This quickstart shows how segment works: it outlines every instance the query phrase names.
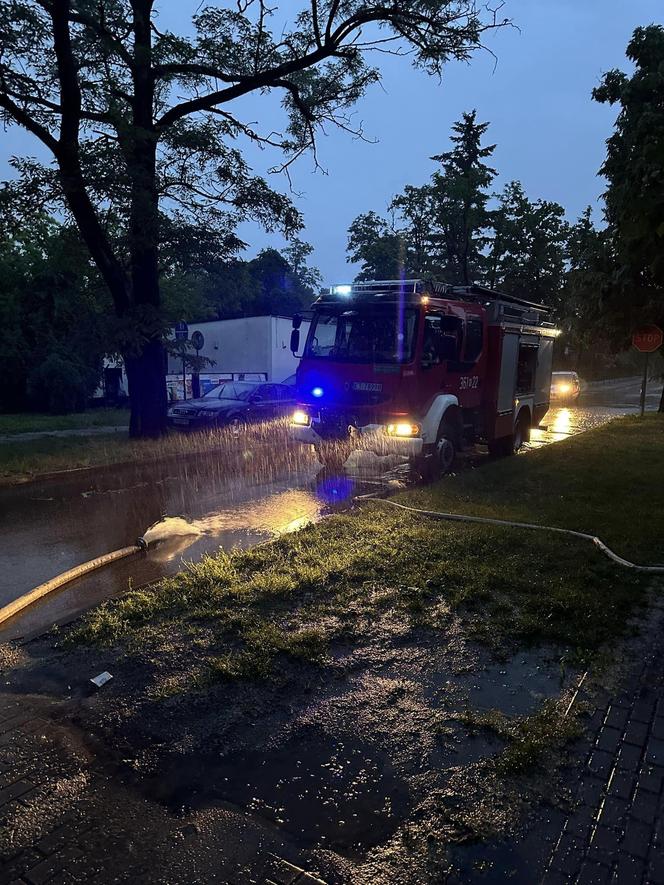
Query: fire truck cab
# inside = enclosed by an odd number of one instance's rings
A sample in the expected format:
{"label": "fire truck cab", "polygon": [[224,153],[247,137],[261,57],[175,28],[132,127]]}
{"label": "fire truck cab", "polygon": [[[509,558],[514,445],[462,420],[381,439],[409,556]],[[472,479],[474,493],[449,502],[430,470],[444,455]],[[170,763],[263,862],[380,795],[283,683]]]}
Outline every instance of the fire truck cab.
{"label": "fire truck cab", "polygon": [[[313,445],[324,465],[339,466],[357,446],[381,452],[397,451],[407,455],[423,474],[430,477],[450,471],[457,451],[478,441],[486,443],[493,455],[516,452],[549,409],[553,343],[558,333],[547,319],[548,308],[477,286],[461,287],[421,280],[364,282],[325,289],[311,308],[311,323],[296,376],[298,405],[290,426],[296,440]],[[294,317],[291,349],[298,352],[300,317]]]}

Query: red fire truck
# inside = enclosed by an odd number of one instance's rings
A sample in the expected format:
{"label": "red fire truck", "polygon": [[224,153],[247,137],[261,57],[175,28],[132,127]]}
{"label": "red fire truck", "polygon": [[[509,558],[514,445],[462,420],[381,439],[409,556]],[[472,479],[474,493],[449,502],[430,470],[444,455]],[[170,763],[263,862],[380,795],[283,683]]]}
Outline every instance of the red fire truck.
{"label": "red fire truck", "polygon": [[[311,321],[296,379],[299,406],[290,423],[295,439],[313,445],[324,465],[339,466],[356,446],[380,451],[404,452],[424,475],[431,477],[450,471],[457,451],[477,441],[485,442],[493,454],[511,454],[529,439],[530,429],[538,425],[549,408],[553,344],[558,333],[548,318],[549,308],[477,286],[461,287],[419,280],[358,282],[325,290],[312,306]],[[299,350],[301,317],[294,317],[291,346],[294,353]]]}

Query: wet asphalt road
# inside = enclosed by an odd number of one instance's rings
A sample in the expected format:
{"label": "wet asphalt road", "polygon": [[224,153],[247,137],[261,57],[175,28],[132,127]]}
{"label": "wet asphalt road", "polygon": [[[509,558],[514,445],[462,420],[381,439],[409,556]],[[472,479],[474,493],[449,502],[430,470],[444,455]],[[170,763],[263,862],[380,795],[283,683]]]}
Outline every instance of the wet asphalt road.
{"label": "wet asphalt road", "polygon": [[[0,640],[29,636],[57,622],[61,623],[104,599],[165,576],[208,553],[255,544],[318,519],[361,494],[403,486],[413,479],[407,466],[394,458],[379,458],[367,452],[352,456],[342,477],[331,477],[322,472],[313,454],[300,447],[271,453],[243,438],[232,453],[215,453],[214,460],[176,465],[150,464],[110,470],[93,478],[87,474],[66,479],[0,489],[0,607],[65,570],[94,557],[132,543],[156,523],[166,520],[153,534],[165,538],[145,555],[125,560],[78,581],[38,603],[0,628]],[[530,449],[562,440],[638,408],[639,383],[635,380],[592,388],[584,394],[578,404],[553,406],[543,423],[547,428],[534,431]],[[647,408],[657,408],[659,388],[652,384]]]}

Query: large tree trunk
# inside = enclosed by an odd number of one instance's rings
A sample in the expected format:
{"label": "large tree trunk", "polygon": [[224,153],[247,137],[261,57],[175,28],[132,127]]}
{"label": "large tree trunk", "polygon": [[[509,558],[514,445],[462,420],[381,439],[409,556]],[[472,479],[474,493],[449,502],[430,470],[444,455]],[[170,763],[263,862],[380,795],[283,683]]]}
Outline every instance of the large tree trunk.
{"label": "large tree trunk", "polygon": [[140,355],[127,354],[124,358],[129,388],[131,411],[129,434],[132,438],[147,437],[159,437],[164,431],[167,402],[165,380],[165,371],[166,355],[162,341],[155,339],[145,344]]}
{"label": "large tree trunk", "polygon": [[167,395],[165,381],[165,353],[162,338],[158,256],[159,244],[159,222],[156,168],[157,135],[154,125],[154,82],[151,75],[151,32],[150,17],[152,0],[131,0],[134,16],[134,134],[130,152],[131,197],[130,242],[132,299],[140,349],[138,354],[131,354],[126,359],[131,411],[130,437],[158,437],[166,431]]}

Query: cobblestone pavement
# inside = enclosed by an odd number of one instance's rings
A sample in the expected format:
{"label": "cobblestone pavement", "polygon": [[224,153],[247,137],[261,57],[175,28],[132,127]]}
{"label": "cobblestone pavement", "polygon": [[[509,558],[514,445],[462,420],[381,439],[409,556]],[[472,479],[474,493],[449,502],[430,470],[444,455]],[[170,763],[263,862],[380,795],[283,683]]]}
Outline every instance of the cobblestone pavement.
{"label": "cobblestone pavement", "polygon": [[587,885],[646,883],[664,885],[664,640],[660,639],[648,652],[635,685],[596,710],[589,727],[596,740],[590,743],[576,795],[576,811],[568,818],[550,859],[544,879],[544,885],[572,882]]}

